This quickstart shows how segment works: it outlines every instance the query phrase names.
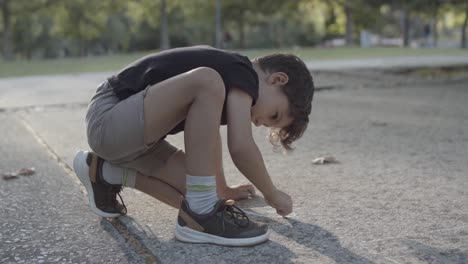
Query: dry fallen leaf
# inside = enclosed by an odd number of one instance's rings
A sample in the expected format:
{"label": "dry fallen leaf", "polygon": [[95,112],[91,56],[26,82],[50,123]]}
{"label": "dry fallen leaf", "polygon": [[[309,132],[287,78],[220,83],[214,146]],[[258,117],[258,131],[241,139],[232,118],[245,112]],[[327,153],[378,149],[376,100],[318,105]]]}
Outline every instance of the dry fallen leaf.
{"label": "dry fallen leaf", "polygon": [[335,157],[331,156],[323,156],[325,157],[320,157],[313,160],[312,163],[315,164],[319,165],[329,163],[338,163],[338,162]]}
{"label": "dry fallen leaf", "polygon": [[18,171],[18,172],[2,174],[2,178],[5,180],[10,180],[18,178],[20,176],[30,176],[35,174],[36,172],[35,168],[33,167],[29,168],[23,168]]}
{"label": "dry fallen leaf", "polygon": [[16,173],[9,173],[5,174],[2,174],[3,181],[4,180],[10,180],[18,178],[18,174]]}
{"label": "dry fallen leaf", "polygon": [[36,173],[34,172],[36,172],[34,167],[30,167],[32,168],[23,168],[18,171],[18,174],[24,176],[30,176],[34,174]]}

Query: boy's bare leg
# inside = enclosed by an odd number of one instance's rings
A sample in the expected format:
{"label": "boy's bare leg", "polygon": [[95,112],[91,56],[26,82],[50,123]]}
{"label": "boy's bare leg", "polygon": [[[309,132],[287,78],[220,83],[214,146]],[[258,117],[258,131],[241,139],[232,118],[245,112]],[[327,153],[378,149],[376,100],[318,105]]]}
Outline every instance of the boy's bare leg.
{"label": "boy's bare leg", "polygon": [[[186,191],[186,186],[185,181],[186,177],[185,172],[185,154],[181,149],[168,160],[164,167],[154,173],[154,175],[144,175],[138,172],[136,179],[135,188],[175,208],[179,209],[181,200]],[[218,195],[224,198],[237,200],[240,199],[247,198],[255,191],[252,191],[253,187],[249,184],[240,186],[235,188],[227,188],[225,179],[221,180],[216,185],[223,187],[218,189]],[[218,176],[217,180],[224,177],[224,174]],[[230,190],[227,193],[226,190]]]}
{"label": "boy's bare leg", "polygon": [[217,138],[225,96],[224,82],[218,72],[212,69],[201,67],[154,85],[148,89],[144,101],[144,107],[145,129],[144,133],[145,143],[149,144],[158,140],[178,124],[181,120],[185,120],[184,139],[186,153],[185,158],[185,165],[186,183],[189,188],[185,197],[191,209],[198,214],[204,214],[211,211],[218,200],[215,178],[216,170],[216,152]]}
{"label": "boy's bare leg", "polygon": [[157,199],[174,208],[179,209],[184,196],[182,193],[172,186],[152,176],[143,175],[138,173],[136,182],[135,187],[136,189],[141,191]]}
{"label": "boy's bare leg", "polygon": [[[144,135],[146,145],[158,140],[167,133],[182,120],[186,119],[185,140],[187,155],[182,151],[175,153],[169,160],[163,168],[151,175],[136,175],[135,188],[152,196],[176,208],[180,207],[180,195],[185,194],[186,186],[186,174],[193,175],[215,175],[218,165],[221,154],[221,145],[219,131],[219,122],[224,101],[224,85],[221,78],[217,72],[208,68],[199,68],[174,77],[150,87],[147,92],[144,100],[145,128]],[[220,194],[226,198],[240,198],[244,196],[235,194],[242,192],[246,193],[245,186],[235,189],[229,189],[233,197],[225,197],[224,193]],[[226,190],[226,183],[223,178],[218,190]]]}
{"label": "boy's bare leg", "polygon": [[185,173],[185,155],[183,151],[180,150],[170,157],[164,167],[155,172],[155,175],[145,175],[138,173],[136,178],[135,187],[136,189],[145,193],[175,208],[179,209],[181,201],[183,200],[185,193],[186,186],[185,181],[186,178]]}
{"label": "boy's bare leg", "polygon": [[185,119],[185,145],[186,157],[185,161],[186,165],[186,173],[192,175],[215,175],[215,152],[217,135],[220,123],[221,113],[224,101],[225,94],[223,81],[217,72],[209,68],[202,67],[174,77],[150,87],[146,95],[144,103],[145,115],[145,132],[144,130],[145,143],[149,144],[158,140],[165,135],[180,122]]}
{"label": "boy's bare leg", "polygon": [[[184,139],[186,155],[177,152],[174,156],[179,157],[170,160],[161,171],[160,176],[167,185],[158,185],[165,190],[161,198],[172,204],[176,201],[178,195],[175,191],[178,185],[180,190],[187,189],[187,195],[180,205],[179,213],[176,228],[176,238],[184,242],[207,243],[213,243],[222,245],[241,246],[258,244],[269,238],[268,228],[264,225],[259,225],[249,220],[242,211],[236,211],[232,204],[219,200],[216,194],[216,183],[214,182],[216,173],[216,149],[221,116],[225,98],[225,90],[224,83],[219,73],[212,69],[202,67],[177,76],[152,86],[147,92],[144,102],[144,112],[145,125],[144,138],[147,145],[160,139],[181,121],[185,120]],[[152,180],[144,177],[138,177],[136,181],[137,188],[148,191],[143,187],[145,180]],[[209,214],[193,208],[192,204],[203,210],[209,208]],[[231,218],[225,216],[227,208],[231,214]],[[181,175],[187,174],[187,186],[185,180]],[[208,183],[198,183],[198,179],[204,182],[206,177]],[[197,197],[193,192],[198,192],[202,195]],[[170,178],[178,181],[171,184]],[[173,192],[168,186],[175,186]],[[170,164],[174,160],[178,165]],[[182,160],[186,166],[180,166]],[[173,178],[176,174],[180,177]],[[235,234],[234,236],[225,234]]]}

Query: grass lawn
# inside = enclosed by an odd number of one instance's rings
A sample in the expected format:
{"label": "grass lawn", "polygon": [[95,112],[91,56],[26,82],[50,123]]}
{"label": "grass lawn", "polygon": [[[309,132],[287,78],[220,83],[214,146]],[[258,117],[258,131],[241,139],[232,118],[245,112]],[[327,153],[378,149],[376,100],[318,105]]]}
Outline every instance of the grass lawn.
{"label": "grass lawn", "polygon": [[[6,77],[36,75],[58,74],[92,72],[116,71],[136,59],[149,53],[151,51],[128,54],[90,57],[84,58],[72,58],[52,60],[33,60],[29,61],[19,60],[12,62],[6,62],[0,59],[0,77]],[[275,52],[288,52],[296,54],[305,60],[354,59],[361,58],[408,56],[441,55],[468,55],[468,49],[464,50],[458,49],[421,49],[399,48],[368,48],[364,49],[360,48],[299,48],[282,50],[270,49],[253,49],[238,51],[252,58]]]}

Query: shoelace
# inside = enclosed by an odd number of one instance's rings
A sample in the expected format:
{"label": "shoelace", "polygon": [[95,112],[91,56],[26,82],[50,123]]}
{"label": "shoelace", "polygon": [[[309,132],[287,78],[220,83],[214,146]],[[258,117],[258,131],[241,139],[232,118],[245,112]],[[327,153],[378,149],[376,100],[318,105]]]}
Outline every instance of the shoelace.
{"label": "shoelace", "polygon": [[234,223],[240,227],[246,227],[248,226],[250,221],[245,212],[238,207],[234,205],[234,201],[230,200],[227,200],[225,204],[224,211],[222,215],[223,231],[225,230],[225,225],[224,216],[227,215],[232,219],[233,219]]}
{"label": "shoelace", "polygon": [[[107,185],[110,187],[110,188],[106,195],[106,201],[107,205],[111,204],[121,215],[126,215],[127,213],[127,209],[122,197],[121,197],[120,193],[123,188],[123,185],[117,186],[118,185],[112,186]],[[91,165],[92,155],[95,155],[95,157],[97,157],[98,163],[99,179],[105,182],[102,177],[102,165],[104,161],[103,159],[98,157],[94,153],[89,153],[86,161],[89,167]],[[117,194],[121,202],[122,208],[118,206],[119,204],[116,198],[115,194]]]}
{"label": "shoelace", "polygon": [[119,205],[118,204],[118,203],[115,199],[114,193],[115,194],[117,194],[121,202],[121,204],[123,208],[123,210],[120,210],[120,208],[115,208],[118,210],[119,210],[121,215],[126,215],[127,213],[127,209],[122,197],[121,198],[120,192],[123,188],[123,186],[119,186],[121,187],[112,187],[111,192],[110,190],[109,195],[108,197],[109,201],[114,202],[115,200],[115,206]]}

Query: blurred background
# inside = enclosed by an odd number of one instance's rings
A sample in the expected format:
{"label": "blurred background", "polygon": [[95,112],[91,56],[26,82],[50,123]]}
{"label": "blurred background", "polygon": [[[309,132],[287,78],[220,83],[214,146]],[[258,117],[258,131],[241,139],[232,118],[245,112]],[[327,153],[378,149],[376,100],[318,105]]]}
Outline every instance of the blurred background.
{"label": "blurred background", "polygon": [[[382,263],[468,263],[468,73],[467,24],[468,0],[19,0],[0,0],[0,263],[319,263],[359,264]],[[266,138],[267,128],[259,128],[252,131],[273,182],[294,198],[294,216],[282,218],[259,197],[239,203],[253,220],[268,223],[272,230],[271,241],[254,248],[223,248],[206,245],[186,245],[175,241],[173,231],[177,211],[139,192],[126,187],[122,196],[129,209],[129,215],[111,221],[95,216],[87,206],[78,181],[71,169],[76,150],[88,148],[85,119],[90,98],[95,94],[97,86],[122,67],[147,54],[170,48],[200,44],[238,51],[252,58],[277,51],[293,53],[302,58],[313,74],[315,90],[313,108],[309,127],[290,156],[276,153]],[[247,183],[229,157],[225,127],[223,127],[223,165],[228,184]],[[184,149],[183,133],[167,138],[178,148]],[[332,164],[319,163],[330,156],[339,162]],[[22,171],[34,173],[24,177]]]}
{"label": "blurred background", "polygon": [[102,0],[0,0],[1,10],[0,32],[2,36],[1,47],[0,76],[115,70],[129,62],[149,52],[176,47],[203,44],[226,49],[241,50],[251,57],[278,50],[294,52],[305,59],[354,58],[374,56],[415,55],[421,54],[456,53],[467,46],[466,33],[467,29],[468,0],[282,0]]}

